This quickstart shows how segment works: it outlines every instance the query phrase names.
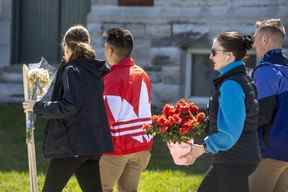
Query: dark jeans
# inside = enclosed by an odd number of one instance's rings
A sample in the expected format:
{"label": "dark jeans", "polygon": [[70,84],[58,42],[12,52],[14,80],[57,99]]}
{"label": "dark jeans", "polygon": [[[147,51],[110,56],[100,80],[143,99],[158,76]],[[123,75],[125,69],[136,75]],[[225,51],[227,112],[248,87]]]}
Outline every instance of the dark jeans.
{"label": "dark jeans", "polygon": [[68,158],[62,159],[52,159],[49,163],[48,171],[46,177],[45,183],[43,188],[43,192],[61,192],[65,186],[72,175],[73,175],[74,173],[83,192],[102,192],[100,176],[99,163],[100,156],[91,158],[91,157]]}
{"label": "dark jeans", "polygon": [[256,163],[254,166],[253,164],[249,165],[235,165],[217,164],[213,164],[202,182],[199,187],[198,192],[249,192],[248,177],[251,173],[252,174],[256,167]]}

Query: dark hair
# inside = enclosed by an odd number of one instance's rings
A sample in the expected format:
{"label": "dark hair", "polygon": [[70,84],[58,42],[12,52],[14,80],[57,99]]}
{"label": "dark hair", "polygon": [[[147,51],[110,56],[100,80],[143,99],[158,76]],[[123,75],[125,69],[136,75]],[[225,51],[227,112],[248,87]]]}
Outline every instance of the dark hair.
{"label": "dark hair", "polygon": [[70,61],[76,59],[86,58],[87,59],[95,59],[96,56],[95,51],[91,46],[90,43],[90,36],[88,30],[83,26],[79,25],[75,25],[68,29],[64,36],[63,41],[63,48],[66,44],[71,51],[72,51],[72,55],[71,56]]}
{"label": "dark hair", "polygon": [[236,60],[243,59],[246,55],[248,50],[252,48],[253,40],[251,36],[249,35],[241,35],[241,33],[237,32],[222,32],[216,38],[225,51],[232,52],[233,55],[235,56]]}
{"label": "dark hair", "polygon": [[112,28],[105,32],[103,36],[104,36],[106,43],[110,44],[115,50],[116,54],[120,57],[127,57],[131,55],[133,49],[134,39],[133,35],[132,34],[129,30],[122,28]]}

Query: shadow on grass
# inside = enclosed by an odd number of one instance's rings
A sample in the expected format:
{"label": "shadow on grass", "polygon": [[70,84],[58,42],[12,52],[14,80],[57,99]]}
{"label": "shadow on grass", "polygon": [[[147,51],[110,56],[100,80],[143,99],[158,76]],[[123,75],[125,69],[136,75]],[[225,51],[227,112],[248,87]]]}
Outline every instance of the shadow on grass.
{"label": "shadow on grass", "polygon": [[[25,116],[22,110],[21,104],[0,104],[0,109],[0,171],[28,171],[27,154],[25,139]],[[147,170],[175,170],[184,172],[187,174],[203,174],[207,170],[208,166],[208,158],[204,157],[198,160],[191,166],[178,166],[174,165],[173,161],[167,148],[165,144],[155,141],[152,152],[152,157],[149,165]],[[45,160],[42,154],[42,147],[44,123],[42,122],[37,122],[36,125],[35,136],[37,159],[37,168],[39,173],[43,173],[46,172],[48,162]]]}

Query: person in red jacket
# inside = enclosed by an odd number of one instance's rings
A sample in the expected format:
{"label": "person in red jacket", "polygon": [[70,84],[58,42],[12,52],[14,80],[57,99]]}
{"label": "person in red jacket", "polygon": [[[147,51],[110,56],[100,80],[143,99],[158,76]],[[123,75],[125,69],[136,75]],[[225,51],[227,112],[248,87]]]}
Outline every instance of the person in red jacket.
{"label": "person in red jacket", "polygon": [[150,158],[150,152],[152,145],[152,137],[145,134],[143,127],[144,124],[151,124],[151,80],[145,71],[137,65],[131,55],[133,48],[133,43],[134,39],[132,33],[126,29],[120,28],[113,28],[104,33],[105,43],[105,56],[107,61],[111,67],[111,72],[104,77],[104,99],[113,142],[114,152],[105,154],[101,157],[100,164],[101,179],[104,192],[112,192],[114,184],[117,184],[118,192],[128,192],[137,191],[139,180],[141,173],[148,165]]}

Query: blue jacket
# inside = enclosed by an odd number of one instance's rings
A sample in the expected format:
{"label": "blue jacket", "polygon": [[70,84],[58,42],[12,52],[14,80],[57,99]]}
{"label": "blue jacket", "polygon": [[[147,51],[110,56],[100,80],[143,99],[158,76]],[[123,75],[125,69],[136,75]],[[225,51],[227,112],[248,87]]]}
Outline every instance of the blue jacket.
{"label": "blue jacket", "polygon": [[[221,151],[227,151],[237,142],[240,137],[243,130],[246,116],[245,99],[245,95],[243,90],[240,84],[235,81],[231,80],[227,80],[221,85],[220,89],[219,106],[217,116],[217,126],[218,130],[217,132],[207,136],[204,140],[206,146],[206,150],[211,153],[217,153]],[[241,65],[243,65],[243,61],[236,61],[229,64],[223,68],[219,70],[221,76],[233,69]]]}
{"label": "blue jacket", "polygon": [[260,112],[259,113],[259,127],[258,132],[261,151],[263,158],[270,158],[284,161],[288,161],[288,91],[288,58],[284,56],[281,49],[274,49],[267,52],[259,63],[261,64],[257,66],[252,75],[256,85],[259,103]]}

